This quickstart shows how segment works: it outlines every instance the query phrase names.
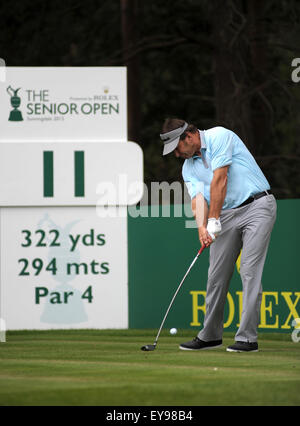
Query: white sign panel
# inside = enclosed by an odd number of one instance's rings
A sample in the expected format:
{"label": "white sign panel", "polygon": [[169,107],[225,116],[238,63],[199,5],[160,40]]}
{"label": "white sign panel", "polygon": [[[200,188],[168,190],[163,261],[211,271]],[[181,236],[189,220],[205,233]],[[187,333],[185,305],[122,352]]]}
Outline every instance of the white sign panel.
{"label": "white sign panel", "polygon": [[95,328],[128,328],[128,281],[127,206],[136,204],[142,198],[143,184],[143,153],[138,144],[127,141],[127,103],[126,68],[76,67],[69,68],[7,67],[5,79],[0,82],[0,176],[0,327],[3,321],[8,329]]}
{"label": "white sign panel", "polygon": [[0,142],[0,233],[1,239],[0,282],[0,317],[5,321],[7,329],[91,328],[128,328],[127,247],[127,205],[137,203],[142,195],[143,171],[142,151],[136,143],[54,142],[28,143],[27,142]]}
{"label": "white sign panel", "polygon": [[53,139],[66,140],[82,140],[127,141],[127,110],[126,67],[6,67],[6,79],[0,83],[0,127],[1,131],[0,139],[21,139],[29,141],[37,141]]}
{"label": "white sign panel", "polygon": [[1,318],[5,320],[7,329],[89,328],[128,328],[127,252],[127,228],[126,207],[118,208],[126,211],[113,218],[100,219],[96,213],[96,208],[86,207],[75,207],[69,208],[55,207],[33,208],[1,208],[1,215]]}
{"label": "white sign panel", "polygon": [[46,143],[0,142],[0,206],[61,206],[98,205],[130,205],[135,204],[142,198],[143,168],[143,153],[138,144],[131,142],[124,143],[66,142]]}

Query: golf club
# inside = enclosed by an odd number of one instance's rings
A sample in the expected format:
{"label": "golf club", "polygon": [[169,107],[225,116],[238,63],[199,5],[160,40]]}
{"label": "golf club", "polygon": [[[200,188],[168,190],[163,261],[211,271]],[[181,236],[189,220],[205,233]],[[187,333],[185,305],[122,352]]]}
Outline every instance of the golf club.
{"label": "golf club", "polygon": [[153,345],[146,345],[141,347],[141,350],[146,351],[154,351],[157,345],[158,339],[159,337],[165,321],[172,305],[179,291],[185,280],[191,269],[197,260],[198,258],[205,248],[205,246],[202,246],[200,250],[199,250],[197,254],[187,271],[179,285],[171,301],[158,331],[155,341]]}

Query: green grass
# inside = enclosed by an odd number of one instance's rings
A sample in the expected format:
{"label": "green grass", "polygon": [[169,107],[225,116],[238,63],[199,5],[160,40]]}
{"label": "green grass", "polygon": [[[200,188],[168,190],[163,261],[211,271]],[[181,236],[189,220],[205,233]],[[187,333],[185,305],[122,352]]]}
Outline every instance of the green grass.
{"label": "green grass", "polygon": [[228,353],[225,349],[227,345],[233,342],[233,334],[225,334],[223,348],[195,353],[178,350],[178,344],[195,336],[193,332],[180,329],[176,336],[170,336],[167,331],[163,331],[157,349],[153,352],[144,352],[140,350],[141,345],[153,343],[157,330],[77,330],[65,331],[23,331],[7,332],[7,343],[0,343],[0,405],[60,405],[141,406],[165,405],[178,406],[227,405],[300,405],[300,343],[293,343],[290,335],[274,334],[259,335],[259,353]]}

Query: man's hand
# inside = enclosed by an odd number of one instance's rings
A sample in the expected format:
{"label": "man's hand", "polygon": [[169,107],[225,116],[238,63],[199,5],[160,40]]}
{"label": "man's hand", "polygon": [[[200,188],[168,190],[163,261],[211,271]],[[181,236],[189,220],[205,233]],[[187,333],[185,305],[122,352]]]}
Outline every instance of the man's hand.
{"label": "man's hand", "polygon": [[219,235],[222,229],[221,223],[219,219],[213,218],[209,218],[208,220],[207,229],[208,233],[213,234],[216,238]]}
{"label": "man's hand", "polygon": [[215,238],[214,234],[209,233],[206,227],[202,226],[198,228],[199,234],[199,239],[202,247],[203,245],[207,247],[211,245],[214,242]]}
{"label": "man's hand", "polygon": [[214,233],[209,230],[206,226],[208,213],[208,206],[206,201],[200,192],[197,196],[192,199],[192,210],[194,214],[198,227],[199,238],[201,245],[207,247],[211,245],[214,241],[216,237]]}

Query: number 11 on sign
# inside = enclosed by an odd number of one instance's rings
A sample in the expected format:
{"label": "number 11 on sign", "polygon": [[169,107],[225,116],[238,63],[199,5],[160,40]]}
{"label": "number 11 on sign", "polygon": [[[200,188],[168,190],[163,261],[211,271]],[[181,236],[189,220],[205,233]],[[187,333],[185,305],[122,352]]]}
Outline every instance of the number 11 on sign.
{"label": "number 11 on sign", "polygon": [[[43,151],[43,187],[44,197],[54,197],[54,151]],[[74,151],[74,197],[84,197],[85,193],[85,182],[84,175],[85,171],[84,162],[84,151]]]}

